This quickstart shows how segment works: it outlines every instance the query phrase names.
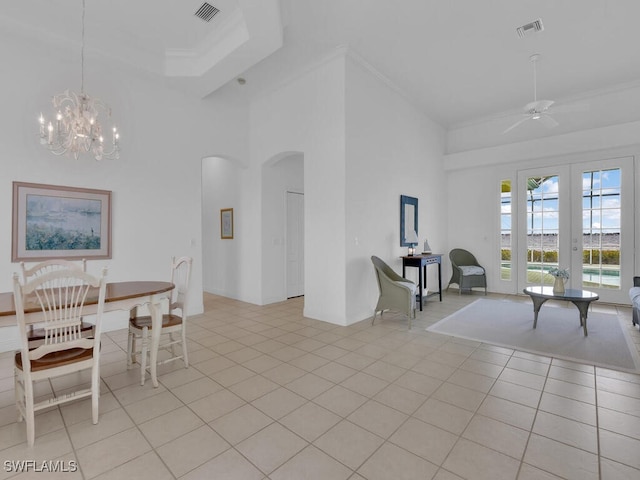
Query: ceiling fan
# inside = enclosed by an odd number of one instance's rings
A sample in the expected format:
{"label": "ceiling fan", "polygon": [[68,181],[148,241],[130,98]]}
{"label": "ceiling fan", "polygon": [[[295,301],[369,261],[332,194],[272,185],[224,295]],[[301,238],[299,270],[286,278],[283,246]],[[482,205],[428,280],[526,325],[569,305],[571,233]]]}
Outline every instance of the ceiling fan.
{"label": "ceiling fan", "polygon": [[533,54],[529,57],[533,65],[534,89],[534,101],[527,104],[523,107],[522,117],[517,121],[501,133],[505,134],[517,127],[528,120],[533,120],[537,121],[548,128],[554,128],[560,124],[550,115],[554,113],[585,111],[586,105],[580,104],[576,104],[556,106],[552,108],[555,102],[552,100],[537,100],[537,72],[536,65],[541,56],[540,54]]}

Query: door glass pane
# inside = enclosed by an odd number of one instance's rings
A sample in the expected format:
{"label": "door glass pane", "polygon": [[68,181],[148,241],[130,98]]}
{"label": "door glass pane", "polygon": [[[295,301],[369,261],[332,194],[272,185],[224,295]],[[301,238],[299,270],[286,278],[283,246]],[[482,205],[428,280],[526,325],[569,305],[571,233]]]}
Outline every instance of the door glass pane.
{"label": "door glass pane", "polygon": [[556,175],[545,177],[529,177],[527,183],[527,283],[543,284],[552,285],[554,278],[546,272],[551,268],[559,265],[559,179]]}
{"label": "door glass pane", "polygon": [[503,180],[501,183],[501,203],[500,207],[501,223],[501,241],[500,245],[501,251],[501,262],[500,266],[501,276],[501,280],[512,280],[512,273],[511,252],[512,246],[511,242],[512,232],[512,196],[511,180]]}
{"label": "door glass pane", "polygon": [[621,209],[621,169],[615,169],[588,171],[582,173],[582,200],[583,210],[582,214],[583,236],[583,269],[582,284],[585,288],[594,287],[620,289],[620,255]]}

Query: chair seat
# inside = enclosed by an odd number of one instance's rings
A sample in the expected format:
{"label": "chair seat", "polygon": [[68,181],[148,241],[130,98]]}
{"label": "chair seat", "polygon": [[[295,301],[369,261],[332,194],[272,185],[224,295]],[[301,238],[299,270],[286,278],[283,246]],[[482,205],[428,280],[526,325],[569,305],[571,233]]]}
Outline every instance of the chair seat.
{"label": "chair seat", "polygon": [[[93,355],[93,349],[72,348],[71,349],[55,352],[45,355],[39,359],[31,361],[31,371],[39,371],[56,367],[58,367],[91,359]],[[15,364],[18,369],[22,370],[23,368],[21,352],[16,352],[15,357]]]}
{"label": "chair seat", "polygon": [[477,266],[459,266],[464,276],[477,275],[484,275],[485,271],[483,267]]}
{"label": "chair seat", "polygon": [[[45,339],[45,328],[38,328],[28,332],[28,340],[29,342],[41,340]],[[92,323],[81,322],[81,328],[80,326],[81,332],[93,331],[94,326]]]}
{"label": "chair seat", "polygon": [[[152,320],[150,316],[143,316],[141,317],[137,317],[130,319],[130,325],[137,329],[141,329],[147,327],[150,331],[152,328]],[[168,327],[177,326],[182,324],[182,317],[177,315],[171,314],[163,314],[162,325],[163,328]]]}

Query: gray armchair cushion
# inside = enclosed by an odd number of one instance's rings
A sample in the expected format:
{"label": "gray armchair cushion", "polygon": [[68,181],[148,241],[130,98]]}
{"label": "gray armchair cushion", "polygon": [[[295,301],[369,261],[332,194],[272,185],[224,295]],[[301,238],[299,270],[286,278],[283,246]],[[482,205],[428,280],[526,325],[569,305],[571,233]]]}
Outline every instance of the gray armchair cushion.
{"label": "gray armchair cushion", "polygon": [[485,271],[483,267],[472,265],[474,266],[459,266],[463,276],[476,275],[484,275]]}

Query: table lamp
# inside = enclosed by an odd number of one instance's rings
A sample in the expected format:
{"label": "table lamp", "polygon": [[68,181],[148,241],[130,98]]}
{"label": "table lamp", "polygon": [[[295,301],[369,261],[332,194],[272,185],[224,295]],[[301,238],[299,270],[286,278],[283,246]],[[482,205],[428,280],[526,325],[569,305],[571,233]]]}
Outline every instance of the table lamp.
{"label": "table lamp", "polygon": [[413,256],[415,252],[415,247],[419,242],[418,236],[415,230],[414,230],[407,232],[406,242],[408,245],[408,256]]}

